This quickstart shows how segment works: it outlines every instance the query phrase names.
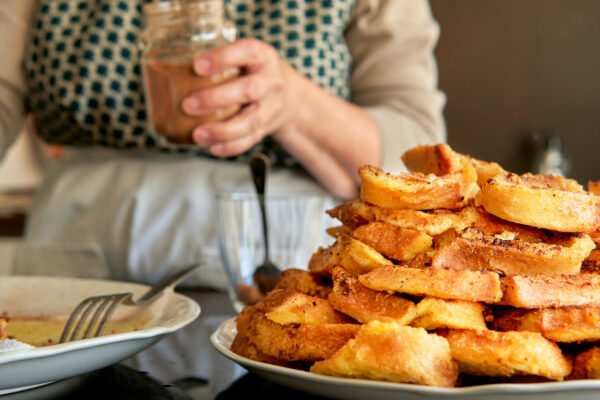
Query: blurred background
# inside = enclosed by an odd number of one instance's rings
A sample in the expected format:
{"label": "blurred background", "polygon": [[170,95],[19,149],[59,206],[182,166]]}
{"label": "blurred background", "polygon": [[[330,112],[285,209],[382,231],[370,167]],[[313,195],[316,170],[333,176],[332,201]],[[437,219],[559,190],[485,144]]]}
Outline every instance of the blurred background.
{"label": "blurred background", "polygon": [[566,175],[576,179],[585,185],[587,180],[600,180],[600,53],[600,0],[452,0],[430,0],[433,13],[441,27],[441,36],[436,50],[439,72],[439,86],[447,95],[445,113],[449,143],[456,150],[486,160],[496,161],[505,168],[519,173],[536,170],[542,160],[546,137],[554,135],[561,139]]}
{"label": "blurred background", "polygon": [[[458,151],[481,159],[496,161],[507,169],[520,173],[528,171],[539,172],[558,171],[585,184],[590,180],[600,180],[600,162],[597,156],[600,142],[600,0],[430,0],[432,10],[441,27],[441,35],[436,51],[439,73],[439,86],[447,97],[445,113],[449,144]],[[46,147],[32,135],[23,133],[0,165],[0,236],[19,236],[32,193],[50,161],[61,155],[61,148]]]}

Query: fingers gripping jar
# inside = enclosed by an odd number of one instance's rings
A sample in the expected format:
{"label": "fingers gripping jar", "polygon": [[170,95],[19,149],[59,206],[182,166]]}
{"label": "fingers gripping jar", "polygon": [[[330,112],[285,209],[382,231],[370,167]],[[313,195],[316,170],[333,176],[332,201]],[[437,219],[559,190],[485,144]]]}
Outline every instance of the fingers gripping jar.
{"label": "fingers gripping jar", "polygon": [[240,73],[236,67],[210,76],[199,76],[194,72],[193,63],[198,56],[210,50],[227,44],[235,40],[236,32],[235,26],[225,19],[223,0],[173,0],[144,4],[144,12],[146,24],[141,37],[141,55],[146,105],[150,127],[155,133],[166,136],[172,142],[182,144],[192,144],[192,132],[195,127],[203,123],[222,120],[231,116],[239,110],[239,106],[234,106],[201,116],[191,116],[183,112],[182,103],[184,98],[197,91],[234,79]]}

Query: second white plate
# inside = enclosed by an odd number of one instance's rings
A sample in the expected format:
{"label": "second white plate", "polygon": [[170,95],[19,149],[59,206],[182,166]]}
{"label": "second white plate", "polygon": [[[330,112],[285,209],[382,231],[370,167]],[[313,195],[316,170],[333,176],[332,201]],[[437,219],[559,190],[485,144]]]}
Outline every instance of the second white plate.
{"label": "second white plate", "polygon": [[[165,292],[162,297],[150,306],[144,312],[148,321],[143,329],[26,350],[19,350],[0,354],[0,394],[24,390],[26,386],[37,385],[76,376],[117,363],[137,353],[158,341],[164,336],[185,326],[197,318],[200,312],[199,304],[187,297],[173,292]],[[3,276],[0,282],[0,314],[17,316],[34,315],[50,316],[55,315],[67,315],[74,306],[85,297],[111,293],[134,292],[134,299],[147,290],[148,286],[131,283],[71,278]],[[118,308],[115,317],[120,313],[131,313],[132,307],[123,306]]]}

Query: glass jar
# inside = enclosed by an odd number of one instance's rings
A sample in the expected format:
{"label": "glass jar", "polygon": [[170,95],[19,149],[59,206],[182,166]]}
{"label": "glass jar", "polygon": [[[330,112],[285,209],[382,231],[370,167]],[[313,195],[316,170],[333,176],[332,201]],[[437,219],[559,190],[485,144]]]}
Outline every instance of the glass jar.
{"label": "glass jar", "polygon": [[240,110],[238,106],[221,109],[213,113],[201,116],[190,116],[182,110],[182,99],[195,92],[228,81],[239,75],[239,69],[232,68],[211,76],[199,76],[194,72],[193,62],[201,54],[234,41],[236,34],[235,26],[225,18],[223,0],[198,0],[192,1],[174,0],[147,4],[143,7],[146,27],[141,36],[141,57],[146,105],[150,128],[156,133],[166,136],[170,141],[181,144],[192,144],[192,132],[195,127],[204,123],[226,119]]}

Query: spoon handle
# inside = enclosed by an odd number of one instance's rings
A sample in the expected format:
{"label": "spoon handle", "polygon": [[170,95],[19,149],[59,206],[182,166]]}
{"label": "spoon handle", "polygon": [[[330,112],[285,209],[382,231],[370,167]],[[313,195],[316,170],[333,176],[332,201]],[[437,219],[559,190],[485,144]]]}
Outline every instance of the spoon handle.
{"label": "spoon handle", "polygon": [[269,240],[265,202],[265,191],[267,172],[269,161],[268,157],[265,154],[257,153],[252,155],[249,161],[250,168],[254,185],[257,193],[259,204],[261,212],[265,247],[265,260],[269,259]]}

